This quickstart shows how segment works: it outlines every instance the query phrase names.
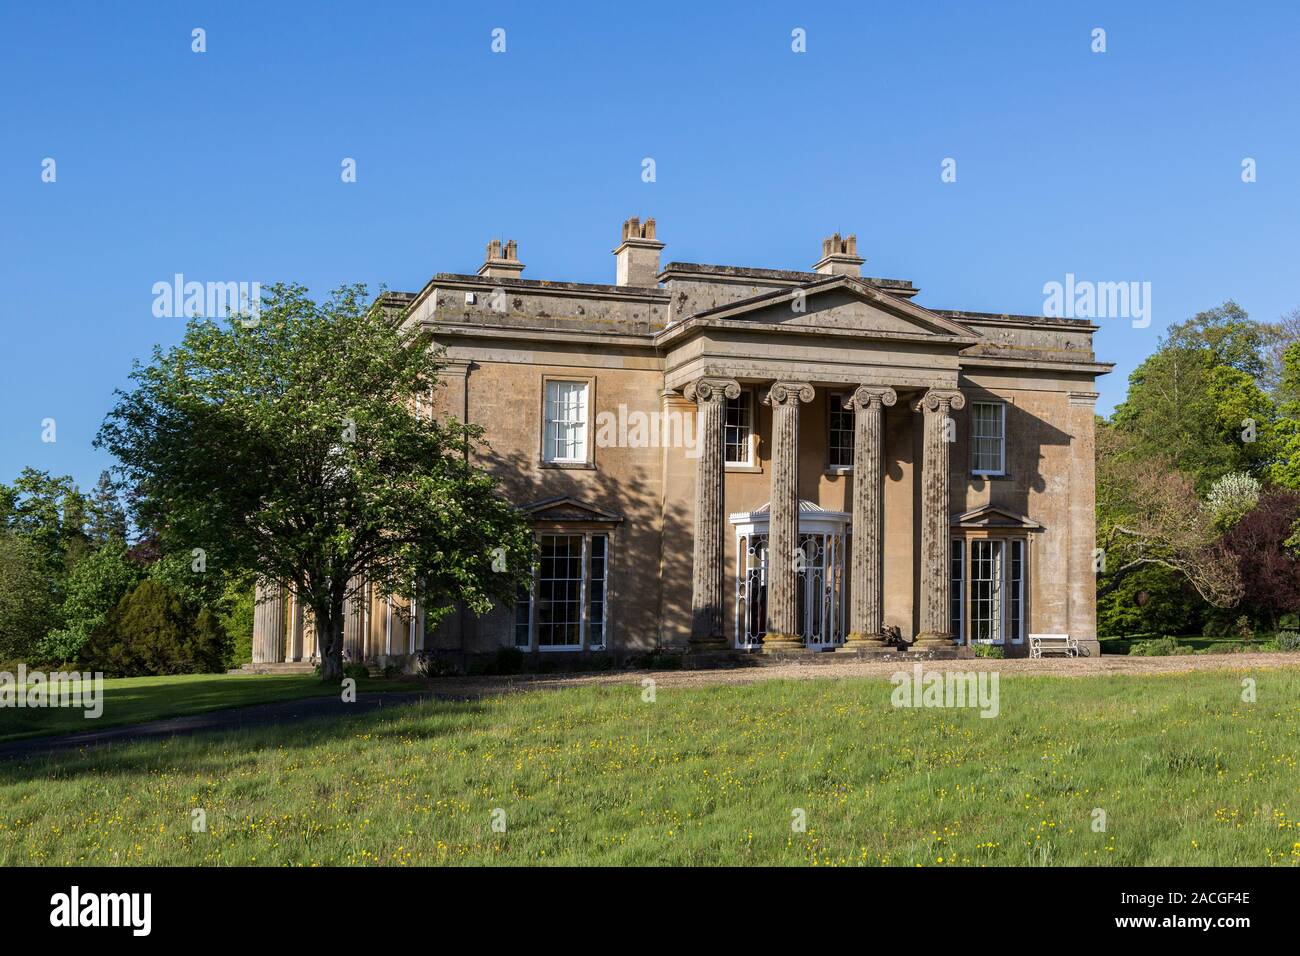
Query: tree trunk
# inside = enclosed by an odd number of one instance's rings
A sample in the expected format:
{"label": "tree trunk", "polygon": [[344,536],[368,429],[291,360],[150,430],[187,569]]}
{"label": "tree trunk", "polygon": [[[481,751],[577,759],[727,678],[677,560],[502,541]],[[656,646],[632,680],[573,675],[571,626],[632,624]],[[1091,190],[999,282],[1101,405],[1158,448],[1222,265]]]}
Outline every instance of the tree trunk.
{"label": "tree trunk", "polygon": [[343,678],[343,646],[344,612],[343,602],[340,600],[333,603],[321,629],[327,636],[326,644],[320,648],[320,670],[322,683],[341,685]]}

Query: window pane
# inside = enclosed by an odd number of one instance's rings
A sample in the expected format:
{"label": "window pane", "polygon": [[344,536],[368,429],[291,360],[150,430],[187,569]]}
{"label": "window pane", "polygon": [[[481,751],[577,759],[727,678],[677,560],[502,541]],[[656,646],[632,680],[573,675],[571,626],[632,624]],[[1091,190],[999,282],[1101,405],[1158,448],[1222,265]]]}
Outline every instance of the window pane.
{"label": "window pane", "polygon": [[587,382],[548,381],[546,385],[544,450],[547,461],[586,461],[587,395]]}
{"label": "window pane", "polygon": [[844,394],[832,394],[830,398],[829,433],[828,437],[829,463],[832,467],[852,466],[854,450],[854,412],[843,407]]}
{"label": "window pane", "polygon": [[515,608],[514,642],[516,646],[525,648],[529,646],[529,618],[531,602],[529,590],[526,586],[521,585],[518,589]]}
{"label": "window pane", "polygon": [[972,470],[1000,473],[1004,470],[1004,405],[1000,403],[973,402],[971,413],[971,432]]}
{"label": "window pane", "polygon": [[969,623],[971,640],[998,644],[1002,643],[1002,541],[992,540],[974,540],[970,542],[971,548],[970,577],[970,614]]}
{"label": "window pane", "polygon": [[951,544],[951,630],[953,637],[960,641],[964,639],[962,612],[962,607],[964,596],[964,541],[960,539],[954,539]]}
{"label": "window pane", "polygon": [[602,648],[605,642],[605,618],[606,558],[606,535],[593,535],[591,541],[591,570],[588,645],[593,648]]}
{"label": "window pane", "polygon": [[752,427],[751,391],[743,390],[738,398],[726,400],[724,420],[724,439],[725,461],[731,463],[749,464]]}
{"label": "window pane", "polygon": [[536,612],[539,647],[578,646],[581,611],[581,535],[542,535],[540,541],[542,568],[539,578],[539,598]]}
{"label": "window pane", "polygon": [[1025,631],[1024,610],[1024,542],[1020,540],[1010,541],[1010,564],[1008,577],[1009,599],[1008,631],[1009,639],[1016,643],[1023,641]]}

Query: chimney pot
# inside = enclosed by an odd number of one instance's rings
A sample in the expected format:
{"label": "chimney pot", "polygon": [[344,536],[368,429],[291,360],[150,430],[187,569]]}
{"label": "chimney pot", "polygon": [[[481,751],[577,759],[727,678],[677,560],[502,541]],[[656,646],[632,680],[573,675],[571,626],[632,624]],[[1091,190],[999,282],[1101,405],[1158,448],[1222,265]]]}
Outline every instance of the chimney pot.
{"label": "chimney pot", "polygon": [[623,286],[653,288],[657,286],[660,267],[660,252],[665,245],[656,239],[656,226],[654,218],[647,218],[643,224],[639,217],[632,217],[624,221],[621,232],[622,241],[614,251],[616,258],[616,285]]}
{"label": "chimney pot", "polygon": [[517,278],[525,266],[518,259],[516,240],[507,240],[503,245],[501,239],[491,239],[487,245],[485,262],[481,265],[477,273],[480,276],[492,278]]}
{"label": "chimney pot", "polygon": [[822,257],[813,267],[814,271],[827,275],[844,275],[861,277],[861,266],[865,260],[858,256],[856,234],[851,234],[842,238],[838,232],[822,241]]}

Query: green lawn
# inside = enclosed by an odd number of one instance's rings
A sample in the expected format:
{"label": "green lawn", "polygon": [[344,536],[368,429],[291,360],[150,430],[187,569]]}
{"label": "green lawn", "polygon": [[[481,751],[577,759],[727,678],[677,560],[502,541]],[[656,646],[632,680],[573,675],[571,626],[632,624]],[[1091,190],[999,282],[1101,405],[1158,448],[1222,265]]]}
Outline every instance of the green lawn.
{"label": "green lawn", "polygon": [[[502,863],[890,865],[1045,864],[1299,864],[1300,856],[1300,668],[1137,677],[1002,677],[999,717],[985,720],[969,709],[893,709],[887,680],[815,680],[658,690],[656,703],[642,702],[640,683],[515,694],[466,703],[430,702],[341,719],[129,746],[41,762],[0,762],[0,864],[361,864]],[[1241,679],[1257,680],[1257,703],[1242,703]],[[206,811],[207,832],[192,832],[191,810]],[[1093,832],[1094,810],[1106,811],[1105,832]],[[796,809],[805,813],[806,832],[791,829]],[[492,829],[497,807],[506,830]]]}
{"label": "green lawn", "polygon": [[[87,719],[83,708],[0,708],[0,741],[29,737],[98,730],[110,726],[137,723],[158,718],[191,714],[218,709],[339,692],[337,688],[326,687],[313,675],[189,675],[105,680],[103,713],[99,718]],[[380,690],[415,690],[423,685],[373,679],[358,682],[358,693]]]}

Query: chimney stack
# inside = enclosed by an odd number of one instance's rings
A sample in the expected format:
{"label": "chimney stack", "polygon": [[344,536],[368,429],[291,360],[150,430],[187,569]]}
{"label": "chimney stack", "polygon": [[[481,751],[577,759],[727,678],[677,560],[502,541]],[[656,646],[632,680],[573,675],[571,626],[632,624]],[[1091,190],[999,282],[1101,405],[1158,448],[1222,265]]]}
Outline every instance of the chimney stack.
{"label": "chimney stack", "polygon": [[516,241],[507,239],[503,248],[501,239],[493,239],[487,244],[485,261],[476,274],[480,276],[494,278],[518,278],[525,266],[518,259]]}
{"label": "chimney stack", "polygon": [[813,267],[814,271],[827,275],[843,275],[861,277],[861,265],[866,261],[857,255],[856,235],[851,234],[843,238],[836,233],[822,242],[822,257]]}
{"label": "chimney stack", "polygon": [[616,258],[616,285],[652,288],[657,287],[660,268],[660,252],[665,244],[656,240],[656,221],[650,217],[643,224],[637,216],[623,222],[621,243],[614,251]]}

